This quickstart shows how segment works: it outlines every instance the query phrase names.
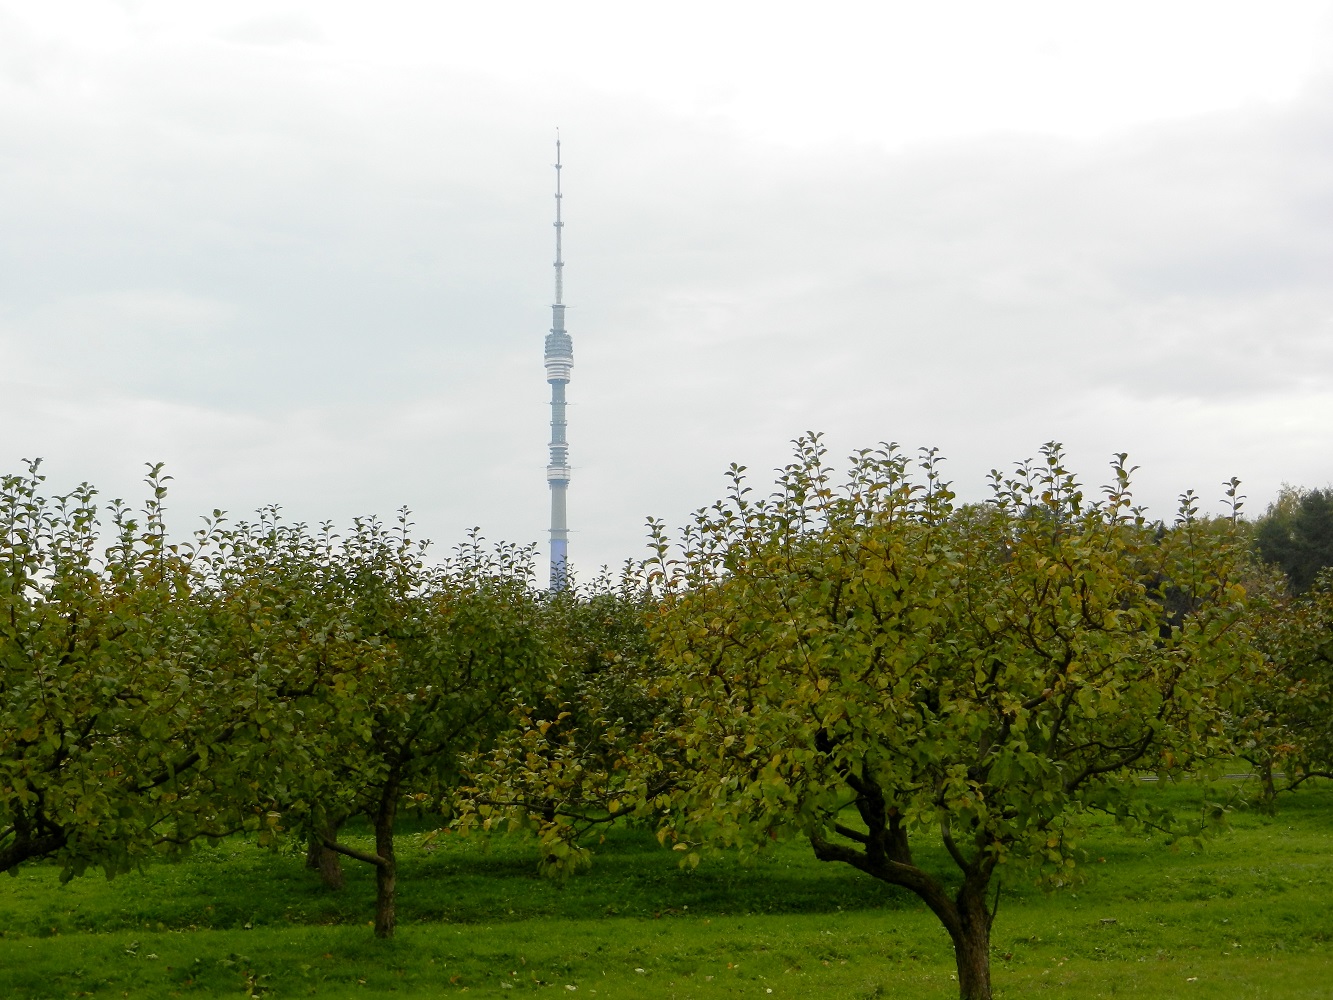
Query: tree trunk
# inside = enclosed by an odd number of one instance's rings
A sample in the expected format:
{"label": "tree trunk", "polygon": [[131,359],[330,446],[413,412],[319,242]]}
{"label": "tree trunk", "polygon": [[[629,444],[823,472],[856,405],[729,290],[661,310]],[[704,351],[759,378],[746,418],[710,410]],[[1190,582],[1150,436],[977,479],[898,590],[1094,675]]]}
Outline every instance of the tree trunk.
{"label": "tree trunk", "polygon": [[877,783],[863,776],[867,771],[848,776],[848,783],[857,793],[857,806],[870,832],[864,833],[835,824],[836,832],[862,846],[854,848],[832,843],[820,836],[811,836],[810,841],[816,857],[823,862],[844,862],[886,883],[913,892],[934,913],[949,934],[954,947],[961,1000],[992,1000],[989,933],[995,912],[987,906],[986,897],[994,872],[994,859],[983,857],[981,842],[976,844],[979,860],[969,862],[952,840],[947,823],[942,823],[941,830],[945,845],[965,878],[956,896],[951,899],[944,884],[913,863],[908,841],[908,832],[897,807],[887,804]]}
{"label": "tree trunk", "polygon": [[345,878],[338,853],[324,846],[321,836],[327,841],[336,841],[341,823],[330,820],[326,822],[317,835],[311,838],[307,854],[306,867],[318,872],[324,885],[333,890],[340,890],[344,888]]}
{"label": "tree trunk", "polygon": [[985,905],[984,896],[971,891],[966,886],[960,893],[957,902],[961,919],[959,929],[950,932],[954,945],[961,1000],[991,1000],[990,951],[989,935],[990,917]]}
{"label": "tree trunk", "polygon": [[376,866],[377,882],[375,925],[374,931],[377,938],[389,938],[393,936],[396,924],[395,900],[396,882],[396,860],[394,852],[393,834],[395,822],[399,780],[395,771],[388,777],[375,819],[376,852],[383,862]]}
{"label": "tree trunk", "polygon": [[978,935],[969,937],[961,941],[955,941],[955,951],[961,1000],[992,1000],[989,959],[989,933],[984,931]]}
{"label": "tree trunk", "polygon": [[1271,757],[1264,759],[1259,769],[1261,782],[1261,804],[1264,811],[1270,814],[1276,812],[1276,791],[1274,777],[1273,761]]}

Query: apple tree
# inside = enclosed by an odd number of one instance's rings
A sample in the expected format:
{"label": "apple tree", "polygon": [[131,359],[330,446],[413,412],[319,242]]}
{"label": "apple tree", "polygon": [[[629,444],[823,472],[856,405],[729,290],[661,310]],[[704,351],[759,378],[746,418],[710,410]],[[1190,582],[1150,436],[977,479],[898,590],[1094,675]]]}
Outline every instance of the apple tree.
{"label": "apple tree", "polygon": [[[322,633],[343,633],[339,669],[315,678],[309,690],[294,701],[305,751],[278,767],[269,780],[285,804],[284,820],[317,840],[324,849],[375,867],[377,882],[375,934],[391,937],[396,925],[397,862],[394,841],[396,819],[405,802],[448,809],[461,780],[461,758],[484,749],[511,723],[511,708],[546,683],[551,669],[542,631],[531,548],[502,545],[488,548],[475,534],[440,565],[427,562],[424,545],[413,540],[405,511],[394,528],[363,519],[324,553],[323,581],[314,599]],[[374,831],[375,848],[367,852],[337,839],[338,829],[347,818],[364,815]]]}
{"label": "apple tree", "polygon": [[616,578],[606,571],[589,583],[575,583],[543,596],[543,628],[554,667],[548,684],[514,709],[514,725],[484,752],[469,757],[458,825],[461,830],[530,830],[541,844],[540,869],[546,874],[565,875],[591,863],[590,835],[626,817],[651,822],[656,816],[653,802],[675,782],[672,732],[681,718],[680,700],[667,690],[662,666],[654,654],[646,626],[658,603],[633,565]]}
{"label": "apple tree", "polygon": [[1242,719],[1241,755],[1254,764],[1262,782],[1263,803],[1274,807],[1277,791],[1293,791],[1312,778],[1333,778],[1333,570],[1325,570],[1297,597],[1285,593],[1269,597],[1257,622],[1256,641],[1265,658],[1265,671],[1255,686],[1253,709]]}
{"label": "apple tree", "polygon": [[[68,878],[94,866],[112,875],[136,865],[155,851],[183,847],[200,837],[218,837],[243,829],[265,829],[272,810],[252,777],[258,756],[268,753],[256,718],[272,701],[282,682],[255,659],[235,655],[234,637],[212,584],[214,569],[228,559],[227,531],[214,517],[187,543],[170,543],[163,519],[167,477],[155,466],[147,479],[152,493],[140,518],[116,501],[99,511],[95,490],[85,485],[64,496],[43,496],[43,477],[34,461],[26,473],[0,479],[0,871],[40,858],[55,858]],[[105,538],[100,517],[110,517]]]}
{"label": "apple tree", "polygon": [[[893,447],[856,454],[845,481],[834,476],[817,435],[802,439],[771,496],[756,497],[735,465],[729,495],[697,515],[676,546],[657,525],[650,571],[664,601],[651,629],[686,713],[675,734],[684,763],[675,773],[675,790],[662,798],[664,832],[689,859],[705,844],[754,850],[783,835],[802,835],[820,860],[846,864],[921,899],[952,937],[963,1000],[990,998],[989,941],[1003,871],[1060,871],[1073,865],[1082,822],[1094,812],[1128,822],[1168,823],[1136,796],[1139,772],[1177,773],[1227,749],[1224,724],[1239,697],[1237,680],[1253,663],[1236,569],[1245,557],[1230,520],[1201,518],[1189,493],[1173,526],[1153,525],[1133,503],[1124,455],[1112,464],[1113,481],[1095,501],[1086,497],[1055,444],[1008,476],[993,472],[988,503],[958,506],[932,451],[917,468]],[[943,845],[944,867],[919,860],[921,842]]]}

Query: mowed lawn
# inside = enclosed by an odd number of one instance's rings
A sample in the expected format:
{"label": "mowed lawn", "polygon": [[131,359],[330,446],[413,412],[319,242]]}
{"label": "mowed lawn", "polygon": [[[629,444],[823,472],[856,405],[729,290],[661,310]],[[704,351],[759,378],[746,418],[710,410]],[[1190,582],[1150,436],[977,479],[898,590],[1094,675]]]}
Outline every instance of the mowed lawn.
{"label": "mowed lawn", "polygon": [[[35,865],[0,883],[0,997],[368,997],[513,996],[516,990],[620,998],[756,997],[941,998],[957,996],[950,943],[933,917],[911,898],[844,868],[819,864],[800,843],[784,844],[749,868],[723,854],[686,871],[646,833],[620,829],[600,849],[591,871],[560,884],[537,877],[532,843],[521,839],[462,841],[447,835],[428,853],[418,832],[400,838],[399,934],[392,942],[375,941],[370,931],[374,878],[366,867],[348,862],[348,889],[336,894],[323,889],[295,851],[273,852],[239,840],[109,881],[92,875],[61,886],[55,868]],[[1100,827],[1086,841],[1087,857],[1066,888],[1048,894],[1017,878],[1005,884],[993,937],[994,984],[999,997],[1333,998],[1333,785],[1285,796],[1275,817],[1237,810],[1229,831],[1199,850],[1166,848],[1161,838]],[[1199,789],[1162,787],[1148,793],[1187,803]]]}

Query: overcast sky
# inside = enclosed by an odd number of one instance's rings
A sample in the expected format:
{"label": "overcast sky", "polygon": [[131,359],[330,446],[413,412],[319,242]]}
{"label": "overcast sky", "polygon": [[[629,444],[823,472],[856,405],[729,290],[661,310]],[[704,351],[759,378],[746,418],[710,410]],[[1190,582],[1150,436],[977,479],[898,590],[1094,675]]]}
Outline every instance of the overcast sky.
{"label": "overcast sky", "polygon": [[238,516],[270,502],[309,522],[412,508],[421,531],[446,549],[476,524],[492,539],[545,542],[547,405],[541,347],[550,319],[554,131],[564,138],[566,291],[576,361],[570,395],[572,562],[583,569],[641,554],[647,514],[678,524],[723,492],[725,466],[742,462],[765,484],[802,430],[824,430],[835,456],[884,440],[940,447],[962,496],[982,497],[985,475],[1060,439],[1089,486],[1102,483],[1110,454],[1127,450],[1152,513],[1168,518],[1185,488],[1218,499],[1222,480],[1237,474],[1258,514],[1283,481],[1313,486],[1333,481],[1333,19],[1330,2],[720,2],[568,2],[0,0],[0,469],[41,455],[56,490],[89,479],[107,495],[139,499],[143,462],[164,460],[175,478],[171,518],[179,531],[216,506]]}

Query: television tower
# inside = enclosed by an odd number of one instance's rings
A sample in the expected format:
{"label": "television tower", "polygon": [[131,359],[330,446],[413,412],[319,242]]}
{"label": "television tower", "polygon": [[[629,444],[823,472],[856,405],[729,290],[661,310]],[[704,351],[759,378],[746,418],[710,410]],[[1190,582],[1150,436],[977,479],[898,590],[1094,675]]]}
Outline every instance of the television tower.
{"label": "television tower", "polygon": [[545,339],[545,363],[546,379],[551,388],[551,426],[549,461],[545,474],[551,493],[550,561],[550,590],[562,590],[568,582],[568,556],[567,493],[570,477],[566,431],[566,403],[565,390],[570,378],[573,361],[572,340],[565,329],[565,306],[563,302],[562,212],[560,139],[557,132],[556,149],[557,153],[555,204],[555,290],[552,327]]}

